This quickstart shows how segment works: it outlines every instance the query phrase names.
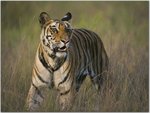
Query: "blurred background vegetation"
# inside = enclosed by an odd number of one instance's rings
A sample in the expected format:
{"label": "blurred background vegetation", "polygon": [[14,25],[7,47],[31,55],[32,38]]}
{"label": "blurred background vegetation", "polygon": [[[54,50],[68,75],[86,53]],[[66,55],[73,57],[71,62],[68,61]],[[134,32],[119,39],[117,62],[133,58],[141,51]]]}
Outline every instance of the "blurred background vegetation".
{"label": "blurred background vegetation", "polygon": [[[71,23],[74,28],[84,28],[92,30],[100,35],[106,49],[110,62],[110,68],[108,76],[106,94],[100,96],[95,90],[87,77],[87,79],[81,88],[71,111],[119,111],[148,111],[149,97],[148,91],[149,75],[148,71],[149,67],[149,50],[149,14],[148,16],[149,5],[149,1],[142,2],[138,1],[134,2],[129,1],[121,2],[119,1],[113,2],[95,1],[97,2],[65,1],[57,2],[52,1],[48,2],[46,1],[42,2],[38,1],[31,2],[27,1],[25,2],[13,1],[1,1],[1,67],[2,71],[1,78],[1,111],[25,111],[24,105],[30,85],[32,68],[37,47],[40,40],[40,26],[38,20],[39,14],[44,11],[48,13],[53,18],[61,19],[68,11],[72,13],[73,17]],[[43,104],[39,111],[59,111],[59,110],[55,101],[57,92],[54,90],[47,90],[47,98]]]}

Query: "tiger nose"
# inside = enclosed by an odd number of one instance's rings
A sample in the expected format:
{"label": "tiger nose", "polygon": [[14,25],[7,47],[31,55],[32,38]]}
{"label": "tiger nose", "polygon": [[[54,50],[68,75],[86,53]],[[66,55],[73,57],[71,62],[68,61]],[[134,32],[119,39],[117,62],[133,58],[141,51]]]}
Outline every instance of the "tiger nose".
{"label": "tiger nose", "polygon": [[55,42],[54,40],[55,44],[59,44],[60,42],[60,40],[55,40]]}

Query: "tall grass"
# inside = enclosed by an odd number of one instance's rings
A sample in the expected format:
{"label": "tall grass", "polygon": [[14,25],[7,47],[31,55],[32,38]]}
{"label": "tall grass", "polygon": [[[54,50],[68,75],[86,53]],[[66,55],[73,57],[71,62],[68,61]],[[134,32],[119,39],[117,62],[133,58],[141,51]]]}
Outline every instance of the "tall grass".
{"label": "tall grass", "polygon": [[[31,76],[32,68],[36,51],[40,38],[39,39],[40,31],[40,27],[38,23],[38,17],[41,11],[45,11],[49,13],[52,18],[61,18],[66,12],[70,11],[73,15],[72,26],[79,28],[86,28],[94,31],[101,36],[108,55],[110,64],[109,66],[108,79],[105,83],[106,88],[105,93],[99,94],[92,85],[89,78],[86,79],[79,92],[77,98],[71,111],[141,111],[148,111],[149,99],[148,87],[149,79],[149,71],[148,38],[148,2],[78,2],[9,2],[5,2],[3,1],[1,5],[2,7],[2,16],[1,20],[2,26],[1,36],[2,38],[1,42],[2,57],[1,64],[2,68],[1,77],[1,107],[2,111],[26,111],[24,107],[25,102],[30,85],[31,81]],[[57,91],[46,89],[46,97],[47,97],[39,111],[59,111],[57,103],[55,102],[56,98]]]}

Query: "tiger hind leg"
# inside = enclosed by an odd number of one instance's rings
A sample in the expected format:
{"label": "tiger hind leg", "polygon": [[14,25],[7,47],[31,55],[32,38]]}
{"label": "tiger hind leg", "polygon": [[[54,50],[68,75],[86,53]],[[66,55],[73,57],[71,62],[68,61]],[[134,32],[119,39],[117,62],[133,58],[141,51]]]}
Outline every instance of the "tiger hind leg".
{"label": "tiger hind leg", "polygon": [[76,82],[76,91],[78,92],[81,86],[87,75],[88,74],[82,74],[78,76],[77,75]]}
{"label": "tiger hind leg", "polygon": [[103,77],[98,75],[92,76],[90,74],[90,78],[97,91],[99,91],[103,88],[102,87],[104,81]]}
{"label": "tiger hind leg", "polygon": [[38,87],[36,86],[32,83],[28,93],[26,104],[26,107],[27,111],[35,111],[40,107],[42,102],[43,102],[44,98],[43,94],[43,90],[42,90]]}

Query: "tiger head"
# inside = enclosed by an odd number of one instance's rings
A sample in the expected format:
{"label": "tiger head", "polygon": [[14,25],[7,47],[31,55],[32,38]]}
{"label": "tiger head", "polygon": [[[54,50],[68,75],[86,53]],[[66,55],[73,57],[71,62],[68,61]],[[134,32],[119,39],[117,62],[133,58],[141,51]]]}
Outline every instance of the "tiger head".
{"label": "tiger head", "polygon": [[47,47],[51,50],[55,52],[59,51],[62,52],[67,50],[69,43],[70,37],[72,32],[72,28],[69,22],[69,21],[72,17],[71,13],[68,12],[61,20],[55,19],[51,19],[47,13],[46,12],[42,12],[39,17],[39,21],[41,25],[42,30],[41,35],[41,41],[43,45]]}

